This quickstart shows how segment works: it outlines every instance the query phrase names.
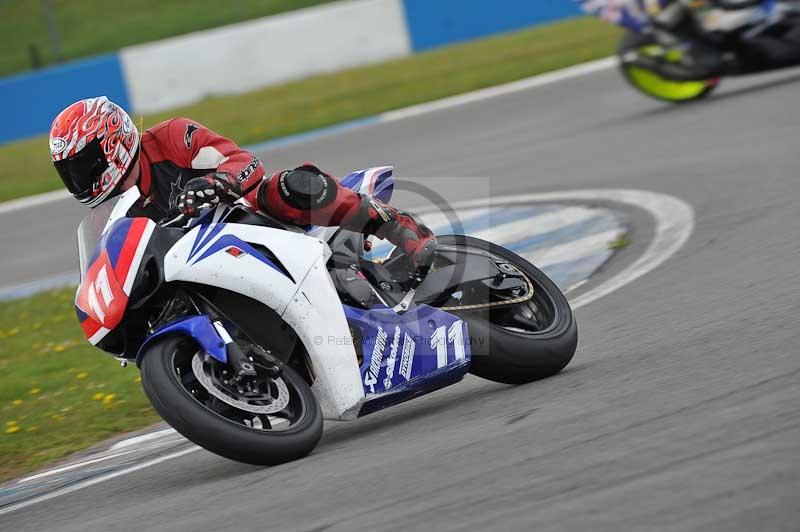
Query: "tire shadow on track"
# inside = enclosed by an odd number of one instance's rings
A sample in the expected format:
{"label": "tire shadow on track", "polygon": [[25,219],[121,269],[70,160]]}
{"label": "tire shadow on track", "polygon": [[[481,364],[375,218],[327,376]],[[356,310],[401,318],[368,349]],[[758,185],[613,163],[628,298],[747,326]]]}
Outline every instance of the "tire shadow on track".
{"label": "tire shadow on track", "polygon": [[[542,385],[552,383],[563,378],[569,378],[591,365],[584,360],[574,366],[569,366],[557,374],[542,380],[520,385],[512,385],[500,384],[473,377],[468,385],[461,384],[449,389],[449,393],[435,392],[421,401],[417,399],[383,412],[374,414],[356,421],[338,422],[325,431],[319,446],[313,454],[319,455],[336,449],[339,444],[355,445],[355,441],[362,437],[368,437],[378,433],[385,429],[401,429],[406,426],[412,432],[413,425],[423,423],[446,413],[469,415],[470,409],[484,403],[486,399],[502,400],[504,395],[510,393],[517,393],[523,390],[541,390],[546,393]],[[515,417],[520,412],[513,412],[508,416]],[[458,406],[462,411],[454,411]]]}
{"label": "tire shadow on track", "polygon": [[[745,86],[728,90],[710,95],[704,99],[677,104],[664,103],[658,107],[608,121],[604,125],[623,125],[641,120],[645,118],[684,112],[692,112],[701,107],[712,106],[726,101],[755,93],[763,93],[800,82],[800,73],[795,73],[789,76],[759,82],[755,81]],[[723,88],[726,80],[722,80]]]}

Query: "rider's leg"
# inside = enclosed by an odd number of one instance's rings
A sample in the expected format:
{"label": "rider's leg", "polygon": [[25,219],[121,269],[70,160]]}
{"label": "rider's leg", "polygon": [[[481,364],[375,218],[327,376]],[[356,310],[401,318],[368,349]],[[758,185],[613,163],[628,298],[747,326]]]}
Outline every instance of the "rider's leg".
{"label": "rider's leg", "polygon": [[691,78],[691,72],[696,72],[697,77],[714,77],[723,75],[726,71],[726,63],[723,50],[719,47],[722,40],[719,35],[715,35],[705,31],[698,21],[691,7],[679,0],[675,0],[651,18],[651,25],[658,40],[665,46],[677,46],[687,43],[689,47],[680,62]]}
{"label": "rider's leg", "polygon": [[428,266],[434,257],[435,239],[430,230],[413,216],[372,198],[357,193],[340,185],[337,180],[309,163],[293,170],[276,173],[262,185],[258,195],[259,207],[280,219],[299,225],[339,226],[388,240],[402,249],[414,266]]}

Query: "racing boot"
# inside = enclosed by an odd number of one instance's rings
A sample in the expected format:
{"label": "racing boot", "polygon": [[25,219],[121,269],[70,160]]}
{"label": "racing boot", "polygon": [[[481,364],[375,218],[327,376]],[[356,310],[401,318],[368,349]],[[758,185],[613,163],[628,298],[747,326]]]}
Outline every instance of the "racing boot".
{"label": "racing boot", "polygon": [[404,252],[410,270],[417,275],[425,276],[435,258],[436,239],[431,230],[414,216],[410,214],[383,203],[373,198],[362,196],[359,217],[368,219],[362,230],[365,235],[374,235],[381,239],[385,239],[398,247]]}

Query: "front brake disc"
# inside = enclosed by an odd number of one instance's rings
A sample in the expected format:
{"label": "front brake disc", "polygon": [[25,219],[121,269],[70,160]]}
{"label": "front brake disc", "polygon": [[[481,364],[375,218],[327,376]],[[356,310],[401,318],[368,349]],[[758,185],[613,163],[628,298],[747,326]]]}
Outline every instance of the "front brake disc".
{"label": "front brake disc", "polygon": [[258,405],[230,396],[220,387],[216,383],[213,378],[206,370],[206,366],[204,363],[205,353],[199,352],[192,358],[192,369],[195,376],[204,388],[213,396],[223,402],[235,408],[248,412],[259,414],[272,414],[280,411],[286,408],[290,400],[290,395],[287,387],[284,381],[281,377],[276,377],[271,379],[275,384],[278,391],[278,396],[274,398],[269,398],[273,401],[265,405]]}

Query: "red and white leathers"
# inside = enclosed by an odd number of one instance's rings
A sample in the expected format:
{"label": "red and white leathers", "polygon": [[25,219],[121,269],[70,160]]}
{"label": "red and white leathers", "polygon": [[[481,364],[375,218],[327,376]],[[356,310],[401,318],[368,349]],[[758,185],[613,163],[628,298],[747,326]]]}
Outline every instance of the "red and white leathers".
{"label": "red and white leathers", "polygon": [[432,258],[435,240],[430,230],[408,214],[341,186],[337,180],[308,163],[296,169],[277,173],[266,179],[263,164],[251,153],[241,148],[232,141],[189,119],[175,118],[150,128],[142,134],[138,186],[147,199],[153,218],[163,217],[181,202],[184,208],[187,196],[183,189],[190,189],[192,199],[198,191],[202,202],[202,191],[215,189],[226,200],[241,198],[251,209],[264,211],[281,220],[298,225],[336,225],[384,238],[402,248],[414,266],[427,265]]}

